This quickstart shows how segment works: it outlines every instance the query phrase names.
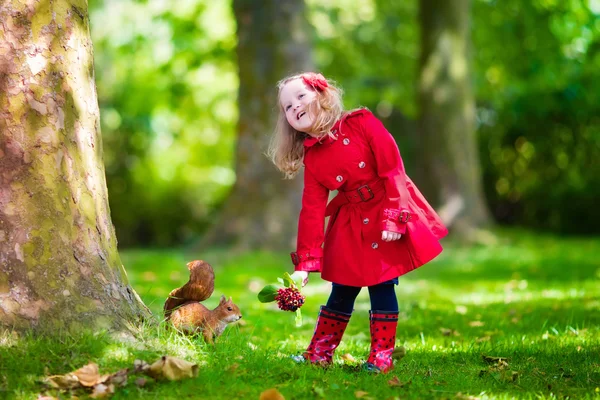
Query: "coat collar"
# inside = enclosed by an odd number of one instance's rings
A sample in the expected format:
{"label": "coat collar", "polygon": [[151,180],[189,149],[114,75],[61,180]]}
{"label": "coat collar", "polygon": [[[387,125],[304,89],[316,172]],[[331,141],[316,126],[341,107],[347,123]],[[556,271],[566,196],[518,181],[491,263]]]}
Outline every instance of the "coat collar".
{"label": "coat collar", "polygon": [[338,134],[339,127],[345,118],[347,114],[345,114],[334,124],[331,130],[331,134],[324,135],[318,138],[308,135],[304,141],[304,146],[309,148],[317,144],[327,144],[332,142],[335,140],[334,137],[337,138]]}
{"label": "coat collar", "polygon": [[309,148],[317,144],[321,144],[328,143],[332,142],[334,139],[329,135],[325,135],[323,136],[318,138],[310,136],[306,136],[308,137],[304,140],[304,146],[308,148]]}

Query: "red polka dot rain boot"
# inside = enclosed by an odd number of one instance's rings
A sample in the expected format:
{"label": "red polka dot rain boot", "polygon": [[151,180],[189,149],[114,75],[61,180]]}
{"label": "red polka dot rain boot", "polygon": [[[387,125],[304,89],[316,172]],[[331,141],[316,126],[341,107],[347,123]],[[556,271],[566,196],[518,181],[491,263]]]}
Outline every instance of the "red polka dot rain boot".
{"label": "red polka dot rain boot", "polygon": [[321,307],[314,334],[308,347],[302,356],[296,356],[292,358],[297,361],[308,361],[314,364],[327,365],[331,364],[334,351],[338,347],[349,321],[351,314],[335,311],[324,306]]}
{"label": "red polka dot rain boot", "polygon": [[389,312],[385,311],[371,310],[370,317],[371,350],[365,367],[368,371],[385,373],[389,372],[393,366],[392,354],[395,344],[398,316],[398,312]]}

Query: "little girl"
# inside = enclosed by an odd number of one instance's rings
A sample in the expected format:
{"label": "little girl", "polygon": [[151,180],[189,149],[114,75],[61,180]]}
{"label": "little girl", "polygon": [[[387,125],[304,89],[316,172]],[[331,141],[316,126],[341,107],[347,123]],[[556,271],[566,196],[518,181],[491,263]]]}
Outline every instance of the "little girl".
{"label": "little girl", "polygon": [[[291,254],[296,276],[301,276],[305,285],[310,272],[320,272],[323,279],[332,282],[332,290],[326,305],[321,307],[313,337],[301,359],[312,363],[330,364],[351,316],[356,298],[362,287],[368,287],[371,305],[370,318],[371,350],[365,367],[372,372],[388,372],[393,366],[391,355],[395,345],[398,308],[394,287],[400,276],[430,261],[443,250],[438,241],[447,234],[447,230],[438,216],[406,174],[396,142],[380,121],[366,108],[344,113],[340,90],[320,74],[304,73],[286,78],[278,83],[280,112],[275,134],[268,151],[275,165],[291,180],[304,164],[304,186],[298,230],[297,251]],[[329,192],[338,190],[336,197],[327,204]],[[324,222],[328,215],[330,219],[325,231]]]}

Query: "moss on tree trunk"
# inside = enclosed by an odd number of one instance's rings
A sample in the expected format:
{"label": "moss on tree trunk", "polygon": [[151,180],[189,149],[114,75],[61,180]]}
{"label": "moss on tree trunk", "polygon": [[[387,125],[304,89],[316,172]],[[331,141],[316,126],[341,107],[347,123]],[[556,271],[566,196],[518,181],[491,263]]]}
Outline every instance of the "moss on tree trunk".
{"label": "moss on tree trunk", "polygon": [[0,4],[0,321],[5,327],[53,332],[83,328],[115,328],[150,314],[130,285],[119,257],[114,229],[110,217],[99,128],[99,111],[94,78],[92,45],[88,25],[87,4],[85,0],[24,1],[8,0]]}

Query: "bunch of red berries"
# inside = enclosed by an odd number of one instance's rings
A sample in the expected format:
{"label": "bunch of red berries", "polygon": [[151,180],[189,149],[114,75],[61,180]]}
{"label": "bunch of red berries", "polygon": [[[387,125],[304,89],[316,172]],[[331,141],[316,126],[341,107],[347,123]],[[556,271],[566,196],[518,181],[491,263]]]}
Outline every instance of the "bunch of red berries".
{"label": "bunch of red berries", "polygon": [[277,290],[277,295],[274,297],[278,304],[278,306],[281,310],[294,312],[304,304],[305,297],[300,292],[296,287],[289,287],[287,288],[281,288]]}

